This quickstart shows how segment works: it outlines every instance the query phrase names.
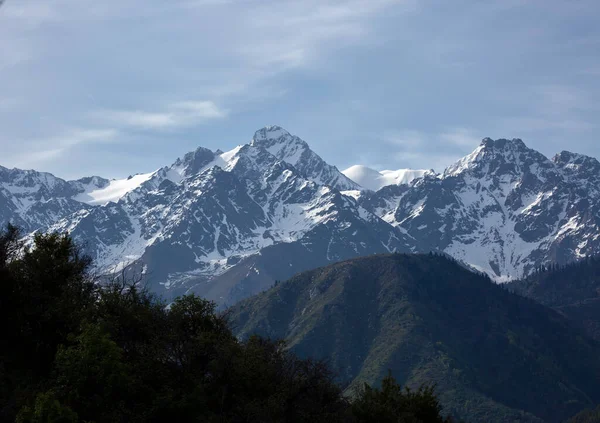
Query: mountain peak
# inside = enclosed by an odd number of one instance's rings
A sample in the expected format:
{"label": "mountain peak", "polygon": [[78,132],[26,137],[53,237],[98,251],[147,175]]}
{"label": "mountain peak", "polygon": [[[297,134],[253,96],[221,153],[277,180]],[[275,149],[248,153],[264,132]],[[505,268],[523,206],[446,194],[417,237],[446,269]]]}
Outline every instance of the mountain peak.
{"label": "mountain peak", "polygon": [[275,125],[265,127],[256,131],[252,140],[249,146],[263,148],[278,159],[293,165],[297,165],[302,156],[312,153],[307,143],[296,136],[292,136],[287,130]]}
{"label": "mountain peak", "polygon": [[308,144],[300,138],[291,134],[284,129],[278,126],[266,126],[256,132],[250,144],[253,147],[262,148],[279,160],[287,163],[295,167],[301,174],[319,184],[331,186],[341,190],[356,190],[360,188],[359,185],[349,179],[345,176],[334,166],[327,164],[324,160],[311,150]]}
{"label": "mountain peak", "polygon": [[481,142],[480,146],[487,149],[504,150],[520,150],[524,149],[527,150],[528,148],[524,142],[520,138],[506,139],[501,139],[493,140],[492,138],[486,137]]}
{"label": "mountain peak", "polygon": [[562,151],[553,157],[552,161],[558,166],[562,168],[579,168],[583,166],[589,166],[596,167],[600,166],[600,162],[596,158],[588,156],[582,154],[574,153],[567,151]]}
{"label": "mountain peak", "polygon": [[588,195],[591,191],[597,192],[600,179],[600,162],[595,158],[588,156],[567,151],[563,151],[552,158],[552,160],[555,165],[569,181],[574,182],[581,188],[588,191]]}
{"label": "mountain peak", "polygon": [[[256,131],[252,140],[252,144],[258,144],[262,143],[266,141],[275,141],[280,140],[283,138],[287,139],[291,137],[290,133],[281,127],[276,125],[270,125],[262,128]],[[273,144],[272,142],[268,144]]]}
{"label": "mountain peak", "polygon": [[532,163],[537,163],[546,168],[553,167],[549,160],[540,153],[527,147],[525,143],[519,138],[509,139],[500,139],[484,138],[478,148],[474,151],[446,169],[443,176],[456,176],[465,172],[474,170],[488,174],[500,172],[521,173],[525,171]]}
{"label": "mountain peak", "polygon": [[206,148],[202,147],[198,147],[195,151],[188,153],[184,155],[183,159],[178,159],[175,164],[177,166],[184,166],[184,175],[189,176],[195,174],[202,170],[206,165],[214,160],[216,156],[216,153]]}

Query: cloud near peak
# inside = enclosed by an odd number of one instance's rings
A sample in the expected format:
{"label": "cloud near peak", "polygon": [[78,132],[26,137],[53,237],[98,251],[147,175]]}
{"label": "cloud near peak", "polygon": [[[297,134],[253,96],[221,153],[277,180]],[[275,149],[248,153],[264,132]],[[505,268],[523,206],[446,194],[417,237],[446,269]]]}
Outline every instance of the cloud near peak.
{"label": "cloud near peak", "polygon": [[167,107],[160,111],[134,110],[103,110],[92,113],[92,117],[97,120],[102,122],[120,127],[127,127],[135,129],[150,130],[173,129],[189,127],[201,124],[207,121],[215,119],[221,119],[227,117],[228,111],[221,108],[211,101],[184,101],[169,104]]}

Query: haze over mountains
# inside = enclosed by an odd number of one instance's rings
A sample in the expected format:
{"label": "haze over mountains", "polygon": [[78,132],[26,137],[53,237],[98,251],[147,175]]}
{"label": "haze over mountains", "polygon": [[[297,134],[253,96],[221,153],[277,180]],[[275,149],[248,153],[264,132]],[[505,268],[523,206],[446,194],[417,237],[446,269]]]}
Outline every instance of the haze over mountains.
{"label": "haze over mountains", "polygon": [[143,274],[153,290],[169,297],[192,291],[224,304],[239,301],[299,272],[344,259],[377,253],[438,251],[446,253],[501,282],[527,275],[543,263],[566,263],[600,253],[600,163],[593,158],[564,151],[550,160],[521,141],[484,139],[474,152],[439,174],[429,171],[374,172],[361,166],[342,171],[322,160],[303,140],[274,125],[258,130],[250,142],[225,153],[201,148],[154,172],[114,182],[97,176],[68,182],[47,173],[0,168],[0,220],[20,225],[27,233],[39,230],[68,230],[95,259],[100,273],[126,266]]}

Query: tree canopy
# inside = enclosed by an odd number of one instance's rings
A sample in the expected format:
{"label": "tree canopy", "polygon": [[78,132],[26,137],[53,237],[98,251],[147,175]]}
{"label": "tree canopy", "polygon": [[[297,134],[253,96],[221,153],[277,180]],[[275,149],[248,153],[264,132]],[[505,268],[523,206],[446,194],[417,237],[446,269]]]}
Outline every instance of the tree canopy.
{"label": "tree canopy", "polygon": [[232,334],[226,314],[218,313],[214,303],[192,295],[181,297],[169,305],[135,284],[118,278],[107,284],[98,284],[90,274],[91,262],[67,234],[38,234],[31,247],[23,246],[17,228],[9,226],[0,236],[0,316],[2,323],[0,357],[0,421],[25,423],[120,422],[313,422],[442,422],[440,407],[431,388],[425,387],[415,392],[402,390],[389,375],[380,390],[365,386],[353,400],[345,397],[326,361],[299,358],[288,349],[285,343],[253,336],[242,342]]}

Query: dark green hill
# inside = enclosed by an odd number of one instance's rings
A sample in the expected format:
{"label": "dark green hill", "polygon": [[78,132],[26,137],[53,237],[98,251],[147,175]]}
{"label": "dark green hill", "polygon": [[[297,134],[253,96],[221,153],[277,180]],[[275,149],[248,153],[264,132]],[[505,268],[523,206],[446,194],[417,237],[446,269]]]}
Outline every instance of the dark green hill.
{"label": "dark green hill", "polygon": [[600,401],[600,350],[598,344],[582,335],[571,323],[557,312],[510,292],[483,276],[472,273],[445,257],[430,255],[406,255],[394,254],[355,259],[300,274],[264,293],[243,302],[231,309],[232,325],[239,336],[246,337],[254,333],[288,340],[290,347],[300,355],[327,358],[343,380],[349,382],[348,393],[362,381],[378,384],[389,368],[401,383],[414,387],[424,383],[435,383],[445,410],[471,422],[506,422],[561,421]]}
{"label": "dark green hill", "polygon": [[588,335],[600,342],[600,258],[590,258],[583,261],[565,266],[560,268],[540,270],[525,280],[513,282],[508,285],[510,289],[522,295],[533,299],[540,303],[555,309],[571,319],[576,325],[586,331]]}

